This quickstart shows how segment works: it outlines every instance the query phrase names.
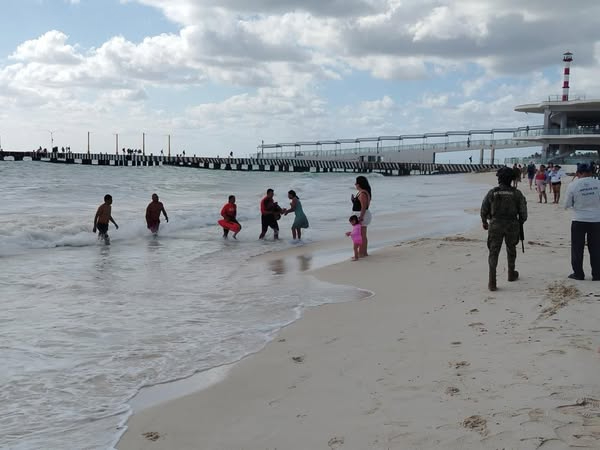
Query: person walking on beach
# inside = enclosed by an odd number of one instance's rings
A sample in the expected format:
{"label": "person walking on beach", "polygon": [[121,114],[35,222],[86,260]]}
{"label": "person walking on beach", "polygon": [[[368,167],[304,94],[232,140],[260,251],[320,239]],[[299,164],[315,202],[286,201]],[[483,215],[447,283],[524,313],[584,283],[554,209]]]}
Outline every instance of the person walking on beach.
{"label": "person walking on beach", "polygon": [[561,184],[562,177],[564,176],[564,172],[561,169],[561,165],[555,164],[550,174],[550,184],[554,199],[553,203],[558,205],[560,198]]}
{"label": "person walking on beach", "polygon": [[112,217],[111,213],[112,211],[112,196],[107,193],[104,197],[104,203],[98,207],[94,220],[93,231],[95,234],[98,229],[98,238],[107,241],[109,240],[108,232],[109,222],[112,222],[117,230],[119,228],[117,224]]}
{"label": "person walking on beach", "polygon": [[587,164],[579,164],[577,170],[578,179],[569,184],[566,192],[565,209],[573,208],[574,212],[571,227],[571,263],[573,272],[567,278],[578,280],[585,280],[585,275],[583,269],[584,247],[587,236],[587,244],[590,257],[590,263],[592,271],[592,279],[600,282],[600,180],[592,178],[592,168]]}
{"label": "person walking on beach", "polygon": [[518,183],[521,181],[521,171],[520,164],[518,167],[517,163],[514,163],[513,168],[514,176],[513,183],[513,187],[517,188]]}
{"label": "person walking on beach", "polygon": [[532,160],[527,166],[527,175],[529,183],[530,190],[532,189],[533,181],[536,174],[536,167]]}
{"label": "person walking on beach", "polygon": [[488,231],[487,245],[489,250],[489,276],[488,287],[490,291],[497,291],[496,276],[496,270],[498,262],[498,257],[504,240],[506,247],[508,263],[508,282],[516,281],[520,275],[515,269],[517,252],[516,247],[519,241],[520,227],[527,219],[527,205],[525,197],[518,189],[510,186],[516,174],[512,168],[504,167],[497,171],[499,185],[489,191],[483,200],[480,213],[483,229]]}
{"label": "person walking on beach", "polygon": [[353,215],[349,217],[349,221],[352,226],[352,231],[346,232],[346,236],[350,236],[353,242],[354,256],[351,261],[357,261],[360,256],[359,251],[360,253],[360,248],[362,244],[362,227],[357,216]]}
{"label": "person walking on beach", "polygon": [[266,195],[260,202],[261,221],[262,229],[259,239],[264,239],[266,232],[270,226],[274,231],[274,240],[278,240],[279,228],[277,220],[280,218],[281,209],[273,199],[274,195],[274,190],[270,188],[266,191]]}
{"label": "person walking on beach", "polygon": [[295,218],[291,228],[293,240],[301,240],[301,228],[309,228],[309,223],[307,218],[303,210],[303,208],[299,198],[294,190],[290,190],[288,193],[288,197],[291,201],[290,208],[283,210],[283,214],[286,215],[291,212],[295,212]]}
{"label": "person walking on beach", "polygon": [[233,194],[228,197],[228,202],[222,208],[220,213],[226,223],[225,225],[236,225],[231,227],[223,226],[223,238],[227,239],[230,229],[235,232],[232,236],[235,240],[237,235],[241,229],[241,224],[237,220],[237,211],[236,198]]}
{"label": "person walking on beach", "polygon": [[358,191],[356,195],[351,196],[352,205],[352,210],[354,213],[358,213],[358,219],[361,226],[362,243],[360,249],[360,257],[364,257],[368,256],[368,247],[367,228],[371,222],[372,218],[371,212],[369,210],[370,202],[371,204],[372,194],[370,184],[365,176],[358,176],[356,179],[355,185]]}
{"label": "person walking on beach", "polygon": [[546,186],[546,180],[547,174],[546,176],[545,165],[541,164],[535,176],[535,181],[536,189],[538,192],[539,199],[539,203],[542,203],[542,199],[544,199],[544,203],[547,203]]}
{"label": "person walking on beach", "polygon": [[159,196],[155,193],[151,195],[152,200],[147,207],[145,216],[147,224],[147,228],[151,231],[152,234],[157,234],[159,229],[160,223],[160,217],[161,213],[163,214],[167,223],[169,222],[168,216],[164,207],[163,203],[159,201]]}

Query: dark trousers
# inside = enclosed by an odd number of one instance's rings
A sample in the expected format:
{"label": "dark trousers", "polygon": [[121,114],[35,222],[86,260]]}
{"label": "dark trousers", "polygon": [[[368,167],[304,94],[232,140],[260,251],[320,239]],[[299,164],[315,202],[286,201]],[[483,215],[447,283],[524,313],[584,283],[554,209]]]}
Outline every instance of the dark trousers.
{"label": "dark trousers", "polygon": [[519,241],[519,221],[513,221],[493,220],[490,224],[488,234],[487,244],[489,251],[488,263],[490,272],[495,274],[498,263],[498,259],[502,246],[504,240],[506,248],[508,267],[509,271],[514,271],[515,268],[517,252],[516,247]]}
{"label": "dark trousers", "polygon": [[574,274],[579,277],[584,277],[583,262],[585,242],[587,237],[587,244],[589,253],[593,279],[600,280],[600,222],[588,222],[572,221],[571,230],[571,263]]}

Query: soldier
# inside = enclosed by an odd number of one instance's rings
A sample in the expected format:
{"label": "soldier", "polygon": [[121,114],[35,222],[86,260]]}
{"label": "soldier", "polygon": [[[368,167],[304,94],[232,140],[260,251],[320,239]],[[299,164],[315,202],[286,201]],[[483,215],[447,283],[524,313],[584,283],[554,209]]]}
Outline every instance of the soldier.
{"label": "soldier", "polygon": [[497,173],[499,185],[489,191],[483,200],[480,213],[484,230],[489,230],[487,244],[489,251],[489,280],[488,287],[490,291],[496,291],[496,270],[503,239],[506,245],[508,264],[508,282],[518,280],[519,273],[515,270],[515,264],[517,251],[516,247],[518,243],[520,234],[520,227],[527,219],[527,206],[525,197],[519,190],[510,186],[516,175],[513,169],[503,166]]}

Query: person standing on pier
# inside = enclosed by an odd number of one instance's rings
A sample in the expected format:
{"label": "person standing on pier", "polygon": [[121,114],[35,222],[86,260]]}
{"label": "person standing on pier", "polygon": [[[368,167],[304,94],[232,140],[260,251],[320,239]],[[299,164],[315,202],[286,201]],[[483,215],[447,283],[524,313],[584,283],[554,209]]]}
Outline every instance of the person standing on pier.
{"label": "person standing on pier", "polygon": [[488,231],[487,245],[489,250],[489,276],[488,287],[490,291],[497,291],[496,272],[499,254],[501,250],[503,241],[505,242],[508,262],[508,282],[517,281],[519,274],[515,269],[517,252],[516,247],[519,241],[521,225],[527,220],[527,202],[521,191],[511,186],[517,173],[509,167],[502,167],[497,173],[499,185],[488,192],[483,201],[480,212],[483,229]]}
{"label": "person standing on pier", "polygon": [[109,240],[108,232],[109,222],[112,222],[115,226],[118,231],[119,227],[112,217],[111,213],[112,211],[112,196],[108,194],[104,196],[104,202],[97,210],[94,220],[93,231],[95,234],[98,229],[98,235],[99,239],[104,239],[108,244]]}
{"label": "person standing on pier", "polygon": [[279,228],[277,221],[280,217],[281,209],[273,199],[274,195],[274,190],[270,188],[266,191],[266,195],[260,202],[261,221],[262,229],[259,239],[264,239],[266,232],[270,226],[274,231],[274,240],[278,240]]}
{"label": "person standing on pier", "polygon": [[146,213],[146,217],[147,227],[153,234],[157,234],[159,229],[160,223],[160,217],[161,213],[164,214],[166,222],[169,222],[168,216],[164,207],[163,203],[159,201],[159,197],[156,193],[152,193],[152,202],[147,206]]}

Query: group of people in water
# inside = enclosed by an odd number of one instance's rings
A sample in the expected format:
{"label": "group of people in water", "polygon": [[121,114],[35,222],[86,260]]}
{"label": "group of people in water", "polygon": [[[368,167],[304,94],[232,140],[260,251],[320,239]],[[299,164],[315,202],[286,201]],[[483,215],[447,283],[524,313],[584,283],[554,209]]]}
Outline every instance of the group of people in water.
{"label": "group of people in water", "polygon": [[[295,190],[289,190],[287,195],[291,205],[287,208],[282,208],[274,200],[274,190],[269,188],[260,202],[261,224],[261,232],[258,239],[264,239],[269,227],[273,230],[275,240],[279,239],[279,219],[293,212],[295,217],[291,227],[293,241],[299,241],[302,237],[302,230],[309,227],[309,221],[303,209],[302,203]],[[368,255],[367,248],[368,244],[367,230],[372,218],[369,208],[372,194],[370,184],[365,176],[357,176],[355,185],[358,193],[351,195],[352,211],[349,221],[353,229],[345,234],[352,238],[354,251],[353,262]],[[98,232],[99,238],[109,243],[108,231],[109,223],[113,223],[116,229],[120,228],[112,217],[112,196],[108,194],[104,198],[104,203],[98,207],[94,220],[93,232]],[[223,238],[227,239],[231,231],[235,240],[242,227],[237,218],[237,210],[236,199],[235,195],[230,195],[226,204],[222,207],[220,213],[223,218],[217,222],[223,228]],[[169,220],[167,213],[157,194],[153,192],[152,200],[146,209],[146,219],[147,227],[153,234],[157,234],[160,226],[161,213],[168,223]]]}

